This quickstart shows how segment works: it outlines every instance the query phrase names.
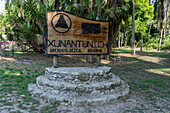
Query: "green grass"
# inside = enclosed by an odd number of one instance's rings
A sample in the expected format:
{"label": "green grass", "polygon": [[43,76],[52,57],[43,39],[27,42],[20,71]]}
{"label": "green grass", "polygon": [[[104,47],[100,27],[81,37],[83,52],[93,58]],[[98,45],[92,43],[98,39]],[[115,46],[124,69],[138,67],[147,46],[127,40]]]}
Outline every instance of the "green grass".
{"label": "green grass", "polygon": [[[119,54],[121,58],[121,62],[111,63],[108,65],[112,67],[112,72],[119,76],[128,83],[132,92],[137,95],[140,95],[157,109],[163,109],[163,106],[159,106],[153,104],[160,100],[157,99],[162,99],[165,101],[170,101],[170,86],[169,88],[170,82],[170,53],[166,52],[147,51],[141,52],[137,51],[137,56],[131,56],[130,53],[130,49],[123,48],[125,49],[117,49],[115,54]],[[139,109],[136,111],[144,111],[146,110]],[[168,108],[166,104],[168,103],[165,103],[165,108]],[[128,55],[127,56],[122,54],[126,53]],[[133,111],[134,110],[130,111],[133,112]]]}
{"label": "green grass", "polygon": [[127,53],[131,53],[132,50],[129,48],[121,48],[117,49],[113,49],[114,53],[114,54]]}
{"label": "green grass", "polygon": [[[144,104],[149,104],[153,108],[154,108],[153,112],[159,112],[165,109],[170,110],[168,106],[168,101],[170,101],[170,86],[169,88],[170,80],[170,53],[166,52],[158,52],[149,50],[142,52],[137,51],[137,56],[130,56],[131,49],[127,48],[114,49],[115,51],[113,55],[118,55],[121,57],[121,61],[114,61],[107,64],[102,64],[104,65],[112,67],[112,72],[117,75],[126,82],[127,82],[130,87],[130,94],[126,98],[128,99],[130,95],[140,97],[146,103],[142,103],[137,107],[135,107],[131,110],[127,110],[127,112],[146,112],[151,109]],[[44,75],[44,71],[45,67],[49,67],[52,66],[52,57],[48,57],[42,54],[32,53],[16,53],[15,56],[17,58],[28,58],[34,61],[29,64],[18,64],[11,61],[7,59],[1,61],[0,70],[0,106],[0,110],[4,106],[11,106],[11,110],[14,105],[17,105],[20,110],[18,112],[21,110],[25,110],[28,112],[34,112],[38,111],[43,112],[55,112],[59,109],[57,107],[60,103],[55,103],[38,108],[39,105],[41,104],[39,100],[35,100],[31,95],[29,91],[27,91],[27,87],[29,83],[35,83],[37,76]],[[86,66],[91,67],[96,65],[95,63],[91,63],[84,62],[85,56],[78,57],[80,56],[74,56],[70,57],[66,56],[59,56],[59,66],[69,67],[74,66]],[[20,97],[20,95],[25,95],[25,98]],[[154,104],[157,102],[161,103],[160,105]],[[16,99],[10,99],[14,97]],[[126,99],[122,100],[126,102]],[[90,110],[86,112],[91,112]],[[162,101],[159,100],[164,100]]]}
{"label": "green grass", "polygon": [[[30,93],[27,89],[27,85],[30,83],[35,83],[35,81],[36,77],[40,76],[42,73],[37,74],[30,76],[31,75],[26,75],[29,73],[23,74],[22,70],[15,69],[13,68],[5,67],[4,69],[0,69],[0,83],[1,85],[0,90],[0,94],[3,95],[3,98],[8,98],[7,94],[11,94],[11,96],[16,98],[16,99],[22,98],[22,103],[21,101],[18,101],[12,100],[12,102],[8,102],[8,100],[0,100],[0,104],[1,103],[5,106],[13,106],[13,104],[15,104],[19,103],[18,107],[21,109],[26,109],[28,108],[22,105],[25,104],[29,104],[27,103],[31,102],[35,105],[39,105],[39,101],[36,100],[32,98]],[[27,97],[23,98],[19,97],[21,96],[19,95],[24,95]],[[31,70],[26,70],[26,72],[28,72]],[[1,97],[2,99],[2,96]]]}

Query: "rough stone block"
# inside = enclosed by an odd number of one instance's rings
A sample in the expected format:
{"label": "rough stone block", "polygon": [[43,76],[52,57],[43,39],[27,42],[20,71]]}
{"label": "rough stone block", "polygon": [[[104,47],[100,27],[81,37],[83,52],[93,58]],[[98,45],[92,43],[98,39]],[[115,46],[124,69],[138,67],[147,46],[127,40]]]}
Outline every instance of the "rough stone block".
{"label": "rough stone block", "polygon": [[126,95],[129,91],[129,86],[117,76],[112,73],[111,72],[111,67],[107,67],[103,66],[105,67],[72,67],[52,68],[46,68],[45,76],[38,76],[36,84],[29,84],[28,86],[28,90],[31,91],[32,95],[38,98],[41,98],[46,101],[51,102],[59,102],[57,101],[64,102],[66,101],[73,104],[74,105],[82,105],[80,104],[94,105],[103,104],[113,100],[121,96],[122,96]]}

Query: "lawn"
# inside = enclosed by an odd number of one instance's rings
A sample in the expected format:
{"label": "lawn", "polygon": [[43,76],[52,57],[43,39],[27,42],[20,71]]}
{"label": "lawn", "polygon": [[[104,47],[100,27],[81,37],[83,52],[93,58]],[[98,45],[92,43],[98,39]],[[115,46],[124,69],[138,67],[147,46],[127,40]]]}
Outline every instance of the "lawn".
{"label": "lawn", "polygon": [[[58,103],[45,103],[39,100],[35,100],[27,90],[27,85],[30,83],[36,83],[36,77],[44,74],[45,67],[49,67],[52,66],[52,57],[43,54],[33,53],[15,53],[15,58],[3,57],[0,61],[0,112],[38,112],[42,113],[47,112],[76,112],[83,112],[87,113],[88,112],[112,112],[116,110],[115,112],[164,112],[166,113],[170,111],[170,87],[169,89],[170,81],[170,53],[167,51],[162,52],[158,52],[154,50],[146,50],[142,53],[138,51],[136,55],[132,56],[129,48],[122,48],[118,49],[114,49],[112,60],[108,61],[102,58],[102,65],[112,67],[112,72],[129,84],[130,88],[130,93],[126,96],[120,98],[111,104],[105,105],[103,110],[101,106],[97,107],[92,107],[94,106],[86,107],[81,107],[73,109],[71,106],[64,107]],[[68,56],[59,56],[58,60],[60,67],[72,67],[87,66],[89,67],[96,66],[96,59],[94,56],[94,62],[90,63],[86,62],[86,56]]]}

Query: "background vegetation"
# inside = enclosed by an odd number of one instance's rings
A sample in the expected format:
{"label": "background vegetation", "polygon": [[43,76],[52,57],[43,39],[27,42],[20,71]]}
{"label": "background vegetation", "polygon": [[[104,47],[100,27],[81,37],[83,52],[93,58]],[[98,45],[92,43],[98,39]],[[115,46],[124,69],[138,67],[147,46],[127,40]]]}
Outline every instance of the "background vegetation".
{"label": "background vegetation", "polygon": [[[76,15],[82,16],[82,17],[101,20],[105,20],[110,22],[110,28],[111,26],[110,33],[111,38],[110,45],[110,55],[112,51],[111,47],[115,47],[132,46],[141,47],[141,52],[143,46],[147,48],[152,48],[160,50],[161,49],[170,49],[170,30],[169,24],[170,26],[169,16],[170,18],[169,1],[167,0],[123,0],[7,0],[5,5],[6,13],[0,16],[0,34],[6,34],[9,41],[14,41],[20,44],[24,41],[33,45],[39,45],[34,47],[35,50],[45,48],[46,24],[45,25],[46,18],[46,14],[45,16],[46,11],[55,10],[65,10],[71,12]],[[132,23],[134,23],[134,30],[132,30]],[[136,37],[132,38],[133,31],[135,36]],[[134,21],[131,20],[134,15]]]}

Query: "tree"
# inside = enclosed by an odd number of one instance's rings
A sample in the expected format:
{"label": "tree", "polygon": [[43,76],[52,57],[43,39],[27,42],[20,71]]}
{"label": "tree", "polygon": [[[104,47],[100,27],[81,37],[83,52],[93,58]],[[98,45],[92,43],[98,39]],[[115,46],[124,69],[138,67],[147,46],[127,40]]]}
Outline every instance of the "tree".
{"label": "tree", "polygon": [[124,41],[123,37],[124,39],[124,34],[126,29],[125,28],[125,23],[123,19],[122,18],[121,23],[119,27],[118,36],[118,48],[122,47],[123,45]]}
{"label": "tree", "polygon": [[[132,1],[130,4],[129,2],[130,8],[129,12],[134,12],[132,13],[127,14],[129,15],[129,19],[127,18],[125,20],[125,26],[126,32],[124,31],[122,32],[125,32],[126,34],[126,39],[128,39],[126,43],[128,44],[131,40],[132,54],[135,55],[135,46],[136,48],[140,40],[141,42],[141,52],[143,48],[143,43],[146,43],[148,39],[148,35],[147,30],[148,32],[148,26],[149,22],[153,17],[154,13],[153,15],[154,7],[150,5],[149,6],[149,1],[147,0],[138,0],[134,1],[132,0]],[[129,40],[127,36],[129,35],[131,34],[132,37],[129,37]],[[126,33],[128,31],[129,33]],[[132,19],[130,19],[131,18],[132,16]]]}
{"label": "tree", "polygon": [[1,44],[2,40],[2,35],[0,33],[0,40],[1,38],[0,47],[0,55],[5,56],[5,53],[1,46],[2,46],[2,42]]}
{"label": "tree", "polygon": [[132,0],[133,6],[133,10],[132,23],[132,54],[135,55],[135,0]]}
{"label": "tree", "polygon": [[149,26],[150,20],[154,17],[153,13],[154,11],[154,7],[150,5],[149,1],[147,0],[138,0],[136,3],[136,11],[137,9],[136,18],[137,18],[136,23],[137,26],[136,27],[137,31],[135,31],[139,37],[142,37],[140,38],[141,42],[141,53],[143,50],[143,42],[145,38],[145,37],[149,36],[149,32],[147,35],[146,31],[147,32],[149,28],[148,24]]}
{"label": "tree", "polygon": [[33,45],[35,51],[40,50],[41,50],[46,47],[45,46],[46,24],[46,14],[45,16],[46,11],[55,9],[54,8],[54,1],[50,0],[26,0],[28,1],[22,0],[11,0],[11,2],[9,2],[9,0],[6,3],[6,7],[5,7],[7,12],[5,16],[6,20],[7,19],[6,23],[8,26],[6,30],[8,40],[15,41],[20,43],[25,42],[29,43]]}
{"label": "tree", "polygon": [[[0,30],[0,55],[5,56],[6,55],[4,51],[1,46],[2,46],[2,42],[4,41],[4,37],[3,39],[2,34],[4,31],[1,29]],[[4,15],[0,15],[0,29],[1,27],[2,29],[4,19]]]}
{"label": "tree", "polygon": [[164,14],[163,16],[164,10],[164,0],[160,0],[160,3],[157,5],[159,5],[158,8],[158,17],[157,15],[158,19],[157,23],[158,27],[156,28],[158,28],[160,36],[159,41],[158,47],[158,51],[160,51],[161,44],[162,40],[163,30],[163,26]]}
{"label": "tree", "polygon": [[[110,35],[109,50],[109,55],[107,57],[108,60],[110,55],[111,55],[112,51],[112,47],[116,45],[117,33],[118,33],[119,25],[121,24],[121,20],[125,18],[126,18],[127,15],[123,15],[129,11],[129,7],[127,3],[128,2],[130,1],[127,0],[126,2],[123,0],[108,0],[106,4],[107,4],[106,11],[105,11],[107,15],[106,14],[106,18],[107,16],[109,21],[110,20],[111,25],[110,26]],[[103,14],[103,15],[105,18],[105,14]]]}
{"label": "tree", "polygon": [[[108,59],[112,52],[112,46],[116,44],[117,34],[122,18],[128,17],[126,16],[128,15],[123,15],[128,12],[129,5],[128,7],[126,3],[130,1],[128,0],[98,0],[11,0],[11,3],[7,0],[6,7],[7,13],[6,15],[8,27],[6,31],[7,34],[10,34],[8,38],[9,38],[14,41],[18,41],[22,42],[25,41],[28,43],[34,43],[38,44],[37,39],[37,35],[35,34],[39,34],[42,35],[43,40],[45,36],[46,26],[46,19],[45,15],[46,11],[57,9],[61,10],[66,9],[64,10],[69,11],[79,16],[85,17],[88,18],[96,19],[96,17],[100,17],[100,20],[103,20],[110,21],[110,34],[111,38],[109,46],[109,56],[106,58]],[[15,33],[11,34],[11,31]]]}
{"label": "tree", "polygon": [[164,8],[165,6],[164,12],[165,16],[164,14],[165,19],[164,30],[164,37],[165,39],[167,28],[167,20],[168,12],[169,4],[169,0],[165,0],[165,4]]}

